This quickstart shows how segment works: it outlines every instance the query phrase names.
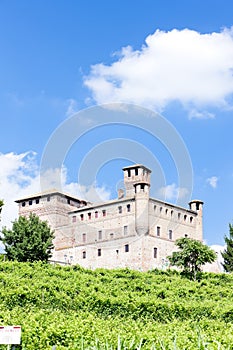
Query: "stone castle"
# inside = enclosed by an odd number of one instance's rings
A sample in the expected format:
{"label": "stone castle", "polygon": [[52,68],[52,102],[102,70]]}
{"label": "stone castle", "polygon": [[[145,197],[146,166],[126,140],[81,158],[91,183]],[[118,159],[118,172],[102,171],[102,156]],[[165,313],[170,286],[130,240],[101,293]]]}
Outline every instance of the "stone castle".
{"label": "stone castle", "polygon": [[55,231],[54,248],[52,260],[61,263],[77,264],[87,268],[113,268],[126,267],[144,271],[155,268],[166,268],[168,264],[167,258],[175,249],[175,240],[182,237],[189,237],[202,241],[203,237],[202,220],[202,214],[203,202],[199,200],[194,200],[189,203],[189,209],[170,204],[150,197],[150,180],[151,170],[140,164],[123,168],[125,190],[118,190],[118,198],[101,203],[94,204],[59,191],[53,190],[30,196],[16,201],[19,205],[19,215],[27,216],[32,212],[39,216],[41,220],[47,220],[51,228]]}

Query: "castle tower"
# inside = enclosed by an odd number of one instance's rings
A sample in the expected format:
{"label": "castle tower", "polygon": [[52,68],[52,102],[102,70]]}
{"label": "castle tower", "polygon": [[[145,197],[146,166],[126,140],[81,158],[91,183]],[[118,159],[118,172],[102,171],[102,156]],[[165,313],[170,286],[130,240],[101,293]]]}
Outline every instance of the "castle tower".
{"label": "castle tower", "polygon": [[150,185],[150,178],[151,170],[143,165],[139,164],[138,164],[123,168],[124,176],[124,182],[126,193],[126,197],[133,197],[135,194],[135,190],[134,185],[137,183],[141,182]]}
{"label": "castle tower", "polygon": [[196,218],[196,239],[201,240],[202,242],[203,238],[203,221],[202,223],[203,215],[203,206],[204,202],[200,200],[193,200],[189,202],[190,211],[191,210],[197,212],[198,216]]}
{"label": "castle tower", "polygon": [[135,197],[135,229],[138,235],[143,235],[148,234],[149,228],[149,206],[150,184],[150,178],[151,170],[144,166],[140,164],[135,165],[123,168],[124,174],[124,181],[126,193],[126,197]]}

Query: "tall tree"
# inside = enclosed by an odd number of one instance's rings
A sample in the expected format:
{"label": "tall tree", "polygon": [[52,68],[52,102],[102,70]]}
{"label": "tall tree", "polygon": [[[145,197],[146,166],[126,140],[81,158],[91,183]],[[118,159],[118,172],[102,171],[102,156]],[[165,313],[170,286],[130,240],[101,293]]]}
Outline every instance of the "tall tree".
{"label": "tall tree", "polygon": [[53,244],[52,241],[54,237],[54,232],[51,230],[46,221],[41,221],[38,216],[34,214],[30,214],[29,218],[23,217],[25,216],[20,216],[19,219],[13,222],[12,230],[5,229],[4,227],[2,231],[3,235],[0,239],[3,243],[5,247],[6,256],[10,260],[16,260],[22,262],[31,261],[47,261],[52,255]]}
{"label": "tall tree", "polygon": [[181,238],[176,241],[176,245],[180,250],[176,252],[173,252],[171,256],[168,256],[168,259],[173,266],[181,267],[186,275],[188,275],[191,279],[196,280],[197,272],[201,271],[201,266],[207,263],[210,263],[216,260],[217,256],[215,252],[210,248],[204,244],[200,241],[194,239],[188,238]]}
{"label": "tall tree", "polygon": [[225,249],[223,253],[222,251],[222,256],[224,260],[223,265],[225,271],[228,272],[232,272],[233,270],[233,225],[229,224],[229,236],[227,236],[225,235],[224,239],[226,244],[226,248]]}

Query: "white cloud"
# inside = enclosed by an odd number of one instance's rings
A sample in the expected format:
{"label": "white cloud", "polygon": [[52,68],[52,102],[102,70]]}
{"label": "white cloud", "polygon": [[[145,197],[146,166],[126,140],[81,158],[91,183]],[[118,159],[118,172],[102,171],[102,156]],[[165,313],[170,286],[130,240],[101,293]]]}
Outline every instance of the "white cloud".
{"label": "white cloud", "polygon": [[191,119],[195,118],[200,119],[211,119],[215,118],[215,115],[214,114],[207,111],[199,111],[195,109],[191,109],[189,112],[189,118]]}
{"label": "white cloud", "polygon": [[158,30],[153,34],[148,36],[140,50],[134,50],[129,46],[122,49],[116,61],[110,65],[100,64],[93,65],[89,75],[84,78],[84,83],[92,92],[93,99],[98,103],[123,102],[134,103],[159,110],[163,109],[167,104],[173,101],[178,101],[187,108],[193,110],[193,117],[206,118],[212,118],[213,114],[206,112],[196,112],[204,106],[227,106],[228,97],[233,93],[233,29],[225,29],[219,33],[201,34],[193,30],[185,29],[166,32]]}
{"label": "white cloud", "polygon": [[168,185],[160,188],[158,192],[158,196],[166,200],[172,200],[170,201],[181,199],[185,197],[187,195],[188,191],[186,188],[183,188],[177,187],[175,183]]}
{"label": "white cloud", "polygon": [[[4,199],[4,204],[1,217],[1,226],[11,227],[11,223],[18,215],[18,205],[13,201],[41,191],[41,181],[39,167],[37,163],[36,154],[33,152],[26,152],[19,154],[12,153],[2,154],[0,152],[0,199]],[[67,192],[78,197],[86,199],[90,201],[103,201],[110,198],[110,193],[103,187],[99,187],[95,184],[86,187],[74,182],[68,182],[67,177],[67,171],[65,167],[61,171],[58,169],[48,170],[43,176],[43,183],[42,188],[45,190],[62,187],[62,192]]]}
{"label": "white cloud", "polygon": [[213,188],[215,189],[217,186],[217,185],[219,178],[215,176],[213,176],[211,177],[206,180],[209,185]]}
{"label": "white cloud", "polygon": [[68,99],[67,101],[68,105],[66,113],[66,116],[69,117],[76,113],[78,110],[77,101],[71,98],[72,99]]}

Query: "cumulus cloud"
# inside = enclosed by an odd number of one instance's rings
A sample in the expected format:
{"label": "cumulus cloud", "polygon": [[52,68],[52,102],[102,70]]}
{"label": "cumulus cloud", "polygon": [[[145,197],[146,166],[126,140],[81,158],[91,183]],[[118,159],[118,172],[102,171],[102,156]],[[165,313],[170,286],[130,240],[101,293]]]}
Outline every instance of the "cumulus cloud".
{"label": "cumulus cloud", "polygon": [[215,189],[217,187],[218,179],[219,181],[218,177],[214,176],[211,177],[207,179],[207,183],[213,188]]}
{"label": "cumulus cloud", "polygon": [[184,198],[187,195],[188,191],[186,188],[182,188],[178,187],[175,183],[168,185],[160,188],[158,192],[158,196],[163,199],[172,201]]}
{"label": "cumulus cloud", "polygon": [[185,107],[193,111],[190,117],[203,118],[213,118],[213,114],[199,111],[205,106],[226,107],[228,103],[228,98],[233,94],[233,28],[225,29],[218,33],[201,34],[193,30],[186,29],[182,30],[173,30],[166,32],[158,30],[146,38],[145,43],[140,50],[134,50],[130,46],[122,48],[120,53],[112,64],[106,65],[102,63],[93,65],[89,75],[84,78],[84,84],[91,90],[93,98],[97,103],[104,103],[117,102],[134,103],[158,110],[162,110],[168,104],[173,101],[178,101]]}
{"label": "cumulus cloud", "polygon": [[[1,226],[11,227],[11,223],[18,215],[18,206],[14,201],[29,195],[37,193],[41,191],[41,184],[42,184],[40,171],[35,152],[26,152],[19,154],[12,153],[2,154],[0,152],[0,199],[4,199],[4,204],[1,217]],[[83,198],[89,201],[95,201],[98,197],[98,201],[103,201],[110,198],[110,194],[104,187],[100,187],[96,184],[93,184],[87,187],[81,185],[75,182],[68,182],[67,168],[63,167],[63,169],[51,169],[42,175],[43,185],[43,190],[58,188],[65,192],[69,193],[78,197]]]}

